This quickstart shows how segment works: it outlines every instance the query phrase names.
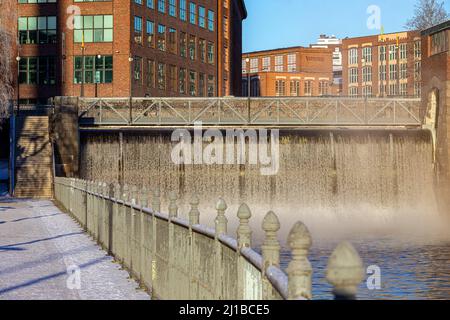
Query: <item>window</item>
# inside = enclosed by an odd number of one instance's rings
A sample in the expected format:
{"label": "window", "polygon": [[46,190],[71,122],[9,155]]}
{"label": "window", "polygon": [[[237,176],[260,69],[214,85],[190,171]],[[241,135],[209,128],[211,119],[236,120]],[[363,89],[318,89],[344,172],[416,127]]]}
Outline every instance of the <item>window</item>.
{"label": "window", "polygon": [[327,95],[330,93],[328,92],[329,86],[328,81],[320,81],[319,84],[319,95],[322,96]]}
{"label": "window", "polygon": [[291,54],[289,55],[288,56],[288,72],[296,72],[297,66],[296,62],[296,58],[297,58],[295,54]]}
{"label": "window", "polygon": [[414,94],[416,97],[420,97],[421,95],[421,83],[419,82],[415,82],[414,85]]}
{"label": "window", "polygon": [[380,62],[385,61],[386,61],[386,46],[380,46],[379,49],[379,60]]}
{"label": "window", "polygon": [[362,74],[363,82],[371,82],[372,80],[372,68],[370,67],[363,67],[362,70]]}
{"label": "window", "polygon": [[142,42],[142,18],[138,16],[135,16],[134,19],[134,38],[135,42],[141,44]]}
{"label": "window", "polygon": [[179,41],[180,45],[180,56],[183,57],[187,57],[187,34],[183,32],[180,32],[180,37]]}
{"label": "window", "polygon": [[154,0],[147,0],[146,4],[147,2],[147,7],[151,9],[154,9]]}
{"label": "window", "polygon": [[[100,58],[97,56],[84,56],[84,83],[112,83],[113,79],[113,56],[101,56]],[[75,56],[74,61],[74,83],[78,84],[83,82],[83,56]]]}
{"label": "window", "polygon": [[165,13],[166,9],[166,4],[165,0],[158,0],[158,11],[162,13]]}
{"label": "window", "polygon": [[349,83],[353,84],[358,83],[358,69],[356,68],[350,68],[349,71]]}
{"label": "window", "polygon": [[349,65],[357,64],[358,62],[358,49],[354,48],[353,48],[349,50]]}
{"label": "window", "polygon": [[148,59],[147,62],[147,87],[152,88],[156,87],[155,86],[155,61],[150,59]]}
{"label": "window", "polygon": [[358,96],[358,88],[356,87],[350,87],[349,90],[349,96],[353,97]]}
{"label": "window", "polygon": [[262,60],[262,71],[265,72],[270,72],[270,57],[264,57]]}
{"label": "window", "polygon": [[166,27],[163,25],[158,25],[158,36],[157,45],[158,49],[162,51],[166,51]]}
{"label": "window", "polygon": [[113,42],[113,15],[98,15],[92,16],[75,16],[74,19],[74,43],[81,43],[83,40],[84,35],[84,42]]}
{"label": "window", "polygon": [[214,64],[215,60],[215,56],[214,43],[210,42],[208,42],[207,50],[208,62],[210,64]]}
{"label": "window", "polygon": [[390,65],[389,66],[389,76],[390,80],[396,80],[398,79],[397,72],[397,66],[396,64],[392,64]]}
{"label": "window", "polygon": [[386,81],[387,77],[386,76],[386,65],[380,65],[379,68],[379,80],[382,81]]}
{"label": "window", "polygon": [[407,44],[405,43],[401,44],[400,45],[400,59],[407,59]]}
{"label": "window", "polygon": [[416,81],[420,81],[421,79],[421,61],[416,61],[414,65],[414,80]]}
{"label": "window", "polygon": [[396,60],[397,58],[397,46],[395,45],[390,45],[389,48],[389,59],[392,60]]}
{"label": "window", "polygon": [[197,20],[196,4],[191,2],[190,5],[190,23],[192,24],[196,24]]}
{"label": "window", "polygon": [[177,48],[176,29],[172,28],[169,28],[168,42],[169,50],[170,53],[175,54],[177,53]]}
{"label": "window", "polygon": [[200,39],[199,42],[199,47],[198,52],[199,50],[200,61],[204,63],[206,63],[206,40],[202,39]]}
{"label": "window", "polygon": [[419,40],[420,41],[415,41],[414,46],[414,56],[416,59],[420,59],[421,57],[421,41]]}
{"label": "window", "polygon": [[284,96],[286,95],[285,90],[285,80],[276,80],[275,84],[275,88],[276,96]]}
{"label": "window", "polygon": [[180,0],[179,7],[180,5],[180,11],[179,16],[182,21],[186,21],[187,17],[186,10],[187,9],[186,6],[186,0]]}
{"label": "window", "polygon": [[173,17],[176,17],[177,13],[176,2],[176,0],[169,0],[169,15]]}
{"label": "window", "polygon": [[214,97],[215,95],[215,77],[212,75],[208,75],[207,89],[207,93],[208,97]]}
{"label": "window", "polygon": [[154,47],[154,22],[147,20],[146,25],[147,40],[149,47]]}
{"label": "window", "polygon": [[42,85],[56,85],[56,61],[55,57],[47,57],[41,56],[39,57],[22,57],[19,63],[19,84]]}
{"label": "window", "polygon": [[189,74],[189,94],[192,96],[196,96],[196,79],[197,75],[195,71],[190,71]]}
{"label": "window", "polygon": [[362,59],[363,59],[365,63],[371,63],[372,61],[372,48],[370,47],[364,47],[362,50]]}
{"label": "window", "polygon": [[363,86],[362,91],[362,93],[364,97],[368,97],[372,96],[372,86]]}
{"label": "window", "polygon": [[205,74],[201,73],[199,73],[198,88],[198,96],[203,97],[205,96]]}
{"label": "window", "polygon": [[161,90],[166,90],[166,65],[163,63],[158,63],[157,76],[157,81],[158,89]]}
{"label": "window", "polygon": [[179,75],[179,91],[181,94],[185,94],[186,92],[186,69],[184,68],[180,68]]}
{"label": "window", "polygon": [[258,64],[258,58],[252,58],[250,61],[250,73],[257,73],[259,71]]}
{"label": "window", "polygon": [[191,60],[195,60],[196,58],[196,37],[192,35],[189,35],[189,41],[188,45],[189,53],[189,57]]}
{"label": "window", "polygon": [[284,57],[282,56],[276,56],[275,59],[275,71],[278,72],[284,72],[284,68],[283,63]]}
{"label": "window", "polygon": [[142,58],[138,56],[135,56],[133,62],[134,60],[134,80],[138,81],[142,79]]}
{"label": "window", "polygon": [[406,96],[407,94],[407,83],[401,83],[400,86],[400,90],[399,94],[403,96]]}
{"label": "window", "polygon": [[[142,5],[142,0],[134,0],[135,3],[141,5]],[[76,1],[75,0],[75,2],[76,2]]]}
{"label": "window", "polygon": [[208,10],[208,30],[210,31],[214,31],[215,27],[215,15],[214,11],[210,10]]}
{"label": "window", "polygon": [[206,28],[206,10],[203,6],[199,6],[198,8],[199,12],[199,26],[202,28]]}
{"label": "window", "polygon": [[56,16],[41,16],[39,17],[22,17],[18,18],[18,22],[19,44],[53,44],[57,42],[56,27]]}
{"label": "window", "polygon": [[401,63],[400,66],[400,79],[407,79],[407,63]]}
{"label": "window", "polygon": [[310,80],[306,80],[304,83],[304,95],[307,96],[312,96],[312,81]]}
{"label": "window", "polygon": [[386,85],[382,83],[380,83],[379,88],[379,95],[381,96],[385,96],[387,91],[386,89]]}
{"label": "window", "polygon": [[300,81],[298,80],[292,80],[290,83],[290,95],[293,96],[299,96],[300,94]]}
{"label": "window", "polygon": [[389,87],[389,95],[393,96],[398,95],[398,89],[397,84],[390,84]]}
{"label": "window", "polygon": [[177,67],[174,65],[170,65],[169,68],[169,90],[173,92],[177,92]]}

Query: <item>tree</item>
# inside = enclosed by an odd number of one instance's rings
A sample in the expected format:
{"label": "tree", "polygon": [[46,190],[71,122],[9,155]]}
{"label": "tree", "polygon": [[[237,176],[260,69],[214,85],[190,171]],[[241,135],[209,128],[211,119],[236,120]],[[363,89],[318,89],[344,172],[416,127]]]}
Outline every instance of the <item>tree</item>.
{"label": "tree", "polygon": [[15,39],[15,30],[7,25],[7,21],[15,21],[16,13],[15,7],[16,3],[15,1],[4,1],[0,3],[0,121],[8,117],[10,109],[10,103],[13,98],[14,92],[14,77],[13,62],[14,50],[13,46]]}
{"label": "tree", "polygon": [[444,7],[444,2],[441,3],[436,0],[419,0],[416,4],[413,18],[407,21],[406,27],[411,30],[417,30],[422,31],[447,20],[449,16]]}

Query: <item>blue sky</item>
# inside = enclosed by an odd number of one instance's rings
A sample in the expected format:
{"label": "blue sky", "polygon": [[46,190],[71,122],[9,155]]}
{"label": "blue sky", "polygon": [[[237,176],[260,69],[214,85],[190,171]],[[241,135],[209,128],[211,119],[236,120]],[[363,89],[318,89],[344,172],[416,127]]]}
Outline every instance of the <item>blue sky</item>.
{"label": "blue sky", "polygon": [[[301,45],[306,46],[315,42],[320,34],[335,35],[340,38],[376,34],[380,32],[379,30],[370,30],[367,26],[368,17],[367,8],[372,5],[376,5],[380,8],[381,16],[381,21],[386,33],[404,30],[405,23],[413,14],[416,0],[245,0],[249,16],[244,22],[243,47],[244,52]],[[450,13],[450,0],[444,0],[446,9]]]}

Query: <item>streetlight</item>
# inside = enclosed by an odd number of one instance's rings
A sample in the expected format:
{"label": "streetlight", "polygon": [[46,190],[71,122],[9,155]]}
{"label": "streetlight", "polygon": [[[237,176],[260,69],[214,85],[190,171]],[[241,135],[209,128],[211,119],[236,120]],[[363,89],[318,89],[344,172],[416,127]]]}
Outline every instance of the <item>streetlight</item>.
{"label": "streetlight", "polygon": [[[98,84],[100,79],[99,75],[97,78],[97,74],[100,72],[96,70],[95,72],[96,72],[94,80],[95,84],[95,97],[98,97]],[[99,54],[98,53],[97,57],[99,60],[103,57]]]}
{"label": "streetlight", "polygon": [[132,118],[132,91],[133,73],[132,63],[134,60],[130,53],[128,60],[130,68],[130,78],[129,97],[129,123],[131,124],[133,119]]}
{"label": "streetlight", "polygon": [[250,66],[249,64],[250,60],[248,57],[245,59],[246,63],[246,68],[248,64],[247,77],[247,83],[248,89],[247,87],[248,93],[248,121],[250,124],[251,120],[251,105],[250,96],[251,96],[250,92],[251,88],[250,79]]}
{"label": "streetlight", "polygon": [[17,115],[19,114],[20,110],[20,74],[20,64],[21,58],[19,55],[16,57],[17,65]]}

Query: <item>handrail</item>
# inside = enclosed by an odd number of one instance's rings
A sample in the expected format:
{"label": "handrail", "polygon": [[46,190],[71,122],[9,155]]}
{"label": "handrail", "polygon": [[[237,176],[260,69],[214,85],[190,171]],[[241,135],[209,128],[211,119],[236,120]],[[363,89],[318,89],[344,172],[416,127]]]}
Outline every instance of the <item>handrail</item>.
{"label": "handrail", "polygon": [[[130,189],[128,185],[121,186],[70,178],[54,177],[55,199],[63,205],[76,220],[104,247],[129,270],[132,275],[156,297],[171,299],[177,296],[188,297],[197,297],[199,293],[195,286],[197,279],[192,268],[197,263],[202,270],[202,262],[214,266],[213,270],[208,270],[209,276],[215,279],[200,297],[218,299],[222,297],[236,299],[311,299],[311,270],[307,257],[308,251],[311,244],[309,231],[300,221],[292,229],[287,242],[292,250],[292,257],[287,274],[279,268],[280,247],[276,235],[280,225],[274,212],[269,212],[263,222],[263,228],[266,233],[266,238],[262,247],[262,255],[251,249],[251,238],[248,238],[248,220],[251,216],[249,209],[244,203],[240,208],[237,215],[240,220],[237,236],[237,240],[218,230],[226,230],[226,218],[224,223],[222,218],[227,204],[222,200],[217,203],[218,216],[215,229],[196,223],[193,217],[197,212],[198,201],[193,201],[189,221],[178,217],[178,210],[175,196],[170,196],[169,214],[159,212],[159,193],[154,193],[153,202],[157,207],[157,211],[148,207],[147,189],[137,193],[137,188]],[[348,268],[348,263],[334,266],[327,277],[342,297],[342,290],[355,289],[361,280],[362,264],[358,255],[349,244],[344,243],[343,253],[347,258],[349,250],[354,252],[354,274],[338,271],[342,268]],[[180,277],[186,280],[187,292],[175,293]],[[182,253],[186,245],[190,247],[188,257],[174,257],[175,252]],[[145,224],[146,219],[151,219],[151,236],[146,237]],[[227,284],[219,275],[223,272],[229,275]],[[193,252],[205,247],[202,258]],[[194,257],[186,267],[183,261]],[[166,270],[162,273],[158,272],[164,265]],[[232,251],[226,254],[225,247]],[[229,274],[233,269],[238,274]],[[182,265],[176,266],[178,259]],[[349,293],[348,298],[355,298]],[[195,241],[199,243],[196,248]]]}

